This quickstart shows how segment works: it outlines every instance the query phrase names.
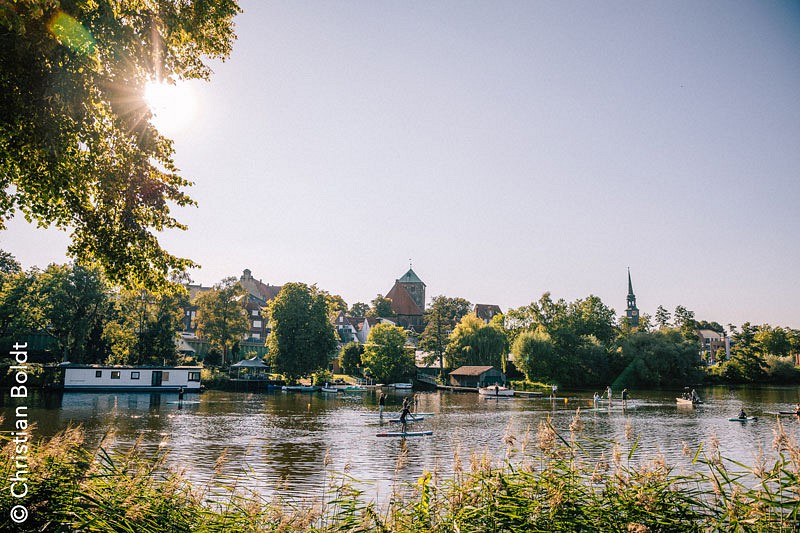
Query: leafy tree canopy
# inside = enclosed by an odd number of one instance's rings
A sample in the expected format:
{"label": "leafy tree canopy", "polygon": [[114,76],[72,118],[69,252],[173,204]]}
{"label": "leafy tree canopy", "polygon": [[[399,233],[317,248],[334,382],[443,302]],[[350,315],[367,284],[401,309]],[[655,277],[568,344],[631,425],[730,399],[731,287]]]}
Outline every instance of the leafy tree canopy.
{"label": "leafy tree canopy", "polygon": [[390,318],[394,316],[391,304],[392,304],[392,300],[383,296],[382,294],[378,294],[371,302],[371,306],[366,316],[371,317]]}
{"label": "leafy tree canopy", "polygon": [[291,380],[314,373],[319,370],[327,369],[328,365],[336,350],[336,340],[334,330],[328,318],[328,304],[324,293],[315,287],[300,283],[286,283],[283,287],[277,297],[271,301],[268,310],[272,330],[267,340],[270,361],[274,371],[279,372]]}
{"label": "leafy tree canopy", "polygon": [[211,290],[197,296],[195,302],[197,306],[197,335],[222,348],[223,358],[223,365],[227,363],[227,353],[244,335],[250,328],[250,324],[245,307],[247,293],[235,277],[229,277],[224,279]]}
{"label": "leafy tree canopy", "polygon": [[450,336],[445,355],[450,369],[465,365],[489,365],[501,369],[505,369],[505,356],[507,352],[508,344],[507,338],[503,330],[495,325],[487,325],[472,313],[463,317]]}
{"label": "leafy tree canopy", "polygon": [[163,287],[168,273],[194,265],[190,260],[175,257],[161,247],[154,232],[185,227],[170,215],[170,204],[181,206],[194,204],[184,191],[191,183],[179,175],[173,161],[174,145],[151,125],[152,114],[143,100],[145,85],[154,80],[172,82],[182,79],[208,79],[211,71],[204,60],[227,58],[235,38],[232,19],[240,10],[235,0],[153,0],[149,2],[69,0],[27,0],[0,4],[0,230],[16,212],[39,225],[73,230],[68,252],[82,262],[97,261],[109,280],[130,286]]}
{"label": "leafy tree canopy", "polygon": [[414,353],[412,349],[406,347],[406,334],[403,328],[384,323],[380,323],[371,329],[362,359],[365,374],[370,376],[378,381],[386,383],[405,381],[414,375],[415,369]]}

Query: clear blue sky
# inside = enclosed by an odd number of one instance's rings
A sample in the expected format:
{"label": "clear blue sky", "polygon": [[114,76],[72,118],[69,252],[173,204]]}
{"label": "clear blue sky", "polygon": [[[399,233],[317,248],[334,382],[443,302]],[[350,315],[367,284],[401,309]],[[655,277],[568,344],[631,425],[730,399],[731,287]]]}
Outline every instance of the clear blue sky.
{"label": "clear blue sky", "polygon": [[[204,267],[191,275],[206,286],[248,268],[266,283],[303,281],[342,295],[349,304],[386,293],[412,262],[430,297],[440,294],[500,305],[505,310],[537,300],[545,290],[570,301],[594,294],[622,314],[627,290],[626,267],[630,267],[640,310],[653,314],[658,304],[672,310],[679,304],[695,311],[697,319],[800,327],[800,3],[759,1],[653,2],[434,1],[266,2],[250,0],[236,21],[238,37],[231,60],[217,66],[210,84],[192,84],[198,109],[189,126],[175,132],[178,167],[197,184],[189,191],[200,207],[176,211],[191,230],[163,235],[162,242],[172,253],[193,258]],[[26,267],[64,260],[65,236],[28,228],[17,222],[0,237],[0,246],[16,255]]]}

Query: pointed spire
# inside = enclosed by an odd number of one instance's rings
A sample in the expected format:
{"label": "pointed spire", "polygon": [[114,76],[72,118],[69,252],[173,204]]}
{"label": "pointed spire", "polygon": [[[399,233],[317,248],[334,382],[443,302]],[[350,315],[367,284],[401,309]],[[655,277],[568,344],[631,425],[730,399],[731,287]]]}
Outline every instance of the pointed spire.
{"label": "pointed spire", "polygon": [[628,296],[633,296],[634,293],[633,292],[631,278],[630,273],[630,269],[628,266]]}

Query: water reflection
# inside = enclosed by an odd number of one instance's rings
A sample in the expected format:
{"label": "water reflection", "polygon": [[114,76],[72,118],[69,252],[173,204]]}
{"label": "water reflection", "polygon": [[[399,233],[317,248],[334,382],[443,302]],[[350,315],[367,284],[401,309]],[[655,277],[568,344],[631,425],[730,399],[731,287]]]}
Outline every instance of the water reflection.
{"label": "water reflection", "polygon": [[[699,391],[706,403],[697,407],[675,405],[676,391],[633,392],[624,409],[621,402],[595,409],[589,398],[592,393],[566,394],[567,400],[513,398],[487,401],[474,394],[443,393],[420,393],[418,410],[437,414],[414,425],[415,429],[433,429],[433,437],[399,439],[375,437],[378,431],[393,427],[369,415],[377,413],[377,395],[373,392],[340,396],[302,393],[253,394],[210,391],[202,395],[188,394],[180,405],[176,393],[37,393],[27,400],[30,419],[37,422],[37,436],[50,436],[73,422],[84,426],[89,444],[97,444],[108,431],[114,433],[113,449],[126,450],[140,438],[143,451],[155,454],[166,440],[169,451],[168,463],[184,472],[195,482],[204,484],[213,479],[240,484],[269,496],[277,493],[294,498],[309,498],[326,489],[326,455],[330,461],[328,469],[349,474],[362,481],[369,497],[385,499],[397,480],[414,483],[425,471],[437,470],[444,476],[452,475],[455,450],[466,468],[471,454],[488,454],[495,462],[505,458],[504,435],[512,432],[519,444],[528,429],[534,438],[540,421],[549,419],[556,430],[566,437],[576,409],[580,406],[584,435],[596,441],[586,449],[597,456],[610,451],[610,441],[629,446],[638,438],[634,459],[648,460],[662,452],[670,463],[690,468],[690,459],[683,456],[684,443],[693,451],[716,435],[723,455],[750,465],[758,448],[770,451],[776,420],[770,413],[792,409],[800,399],[799,388],[762,388],[734,389],[719,387]],[[760,420],[746,424],[727,421],[743,406]],[[389,393],[386,412],[398,412],[405,394]],[[788,431],[799,439],[800,423],[794,416],[782,418]],[[3,429],[11,429],[8,415]]]}

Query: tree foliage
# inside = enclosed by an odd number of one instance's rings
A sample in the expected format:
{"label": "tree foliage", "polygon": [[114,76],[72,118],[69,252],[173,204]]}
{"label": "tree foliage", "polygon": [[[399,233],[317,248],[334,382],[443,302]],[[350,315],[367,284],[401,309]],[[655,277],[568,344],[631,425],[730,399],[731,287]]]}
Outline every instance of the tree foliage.
{"label": "tree foliage", "polygon": [[153,80],[208,79],[212,70],[203,61],[228,57],[235,39],[232,19],[240,10],[235,0],[202,0],[137,2],[28,0],[0,4],[0,230],[16,211],[37,225],[72,229],[69,253],[82,262],[96,259],[109,279],[130,286],[145,285],[163,287],[168,272],[192,266],[192,261],[173,256],[161,247],[154,232],[185,227],[170,215],[170,204],[182,206],[194,204],[184,190],[191,183],[179,175],[173,161],[174,145],[151,125],[151,113],[143,99],[145,84]]}
{"label": "tree foliage", "polygon": [[26,311],[30,313],[31,321],[38,325],[38,330],[46,333],[55,339],[63,356],[63,360],[75,363],[101,363],[107,351],[103,336],[103,327],[112,306],[110,292],[99,268],[72,263],[67,265],[51,265],[36,277],[32,289],[32,298],[29,302]]}
{"label": "tree foliage", "polygon": [[336,341],[334,330],[328,318],[328,305],[324,294],[315,287],[300,283],[286,283],[277,296],[270,304],[268,310],[272,330],[267,340],[270,361],[274,370],[293,380],[327,368],[331,358],[335,355]]}
{"label": "tree foliage", "polygon": [[378,294],[371,302],[370,308],[367,312],[367,316],[373,318],[390,318],[394,316],[394,313],[392,309],[392,300],[383,296],[382,294]]}
{"label": "tree foliage", "polygon": [[240,285],[235,277],[229,277],[224,279],[210,291],[198,295],[195,302],[197,306],[197,335],[222,349],[222,365],[228,364],[228,352],[235,344],[239,342],[250,328],[250,322],[245,308],[246,300],[246,290]]}
{"label": "tree foliage", "polygon": [[111,355],[107,362],[116,364],[137,365],[174,365],[178,363],[177,339],[182,317],[181,306],[188,301],[188,291],[180,284],[171,284],[159,293],[153,293],[143,290],[121,290],[115,301],[114,311],[115,319],[108,322],[105,329],[105,335],[111,345]]}
{"label": "tree foliage", "polygon": [[505,359],[508,349],[508,342],[504,331],[498,326],[491,324],[486,324],[472,312],[462,318],[453,331],[449,338],[445,354],[446,363],[449,368],[457,368],[464,365],[470,365],[493,366],[499,369],[505,369]]}
{"label": "tree foliage", "polygon": [[363,345],[355,342],[351,342],[342,346],[339,357],[339,363],[343,373],[349,375],[358,375],[362,374],[362,358],[364,351]]}
{"label": "tree foliage", "polygon": [[370,307],[365,303],[361,302],[357,302],[352,305],[350,309],[349,314],[354,317],[365,317],[369,311]]}
{"label": "tree foliage", "polygon": [[384,323],[380,323],[371,329],[362,359],[365,374],[380,382],[387,383],[405,381],[415,374],[415,365],[413,349],[406,347],[406,335],[403,328]]}
{"label": "tree foliage", "polygon": [[622,357],[625,367],[617,383],[621,386],[653,387],[666,386],[684,386],[689,383],[694,383],[700,376],[699,369],[701,365],[696,344],[686,340],[677,330],[665,330],[650,333],[640,332],[626,339],[622,344]]}
{"label": "tree foliage", "polygon": [[427,363],[438,360],[443,369],[443,355],[448,342],[448,338],[459,321],[471,311],[473,305],[464,298],[457,297],[453,298],[442,295],[433,298],[431,304],[425,312],[426,326],[419,340],[419,347],[432,355]]}
{"label": "tree foliage", "polygon": [[[615,311],[603,304],[602,300],[594,295],[568,303],[562,299],[554,301],[549,293],[545,293],[539,300],[523,307],[509,310],[505,317],[505,325],[513,347],[528,350],[520,356],[513,350],[515,361],[520,358],[517,368],[536,376],[541,380],[552,381],[568,386],[581,386],[606,383],[614,379],[613,371],[617,366],[612,359],[612,349],[619,333],[615,321]],[[552,352],[546,351],[544,340],[551,346]],[[518,344],[517,339],[524,335],[525,339]],[[532,338],[525,333],[535,334]]]}

